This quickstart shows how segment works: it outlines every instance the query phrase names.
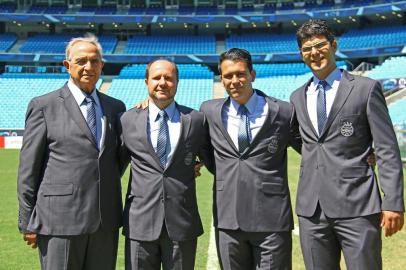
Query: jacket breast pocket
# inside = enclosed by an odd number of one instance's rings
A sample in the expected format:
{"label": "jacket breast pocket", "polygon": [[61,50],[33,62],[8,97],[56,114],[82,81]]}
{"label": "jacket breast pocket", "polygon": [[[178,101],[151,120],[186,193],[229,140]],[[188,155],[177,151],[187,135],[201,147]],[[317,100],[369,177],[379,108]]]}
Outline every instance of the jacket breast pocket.
{"label": "jacket breast pocket", "polygon": [[366,127],[367,127],[366,119],[361,115],[355,114],[351,114],[353,115],[344,115],[340,117],[340,120],[338,128],[341,135],[348,138],[353,137],[357,137],[362,136]]}

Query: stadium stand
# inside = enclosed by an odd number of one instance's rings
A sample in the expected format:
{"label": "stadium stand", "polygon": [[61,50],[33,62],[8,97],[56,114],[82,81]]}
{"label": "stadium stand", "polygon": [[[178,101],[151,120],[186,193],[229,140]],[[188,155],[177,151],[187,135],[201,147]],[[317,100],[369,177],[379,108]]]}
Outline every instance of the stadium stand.
{"label": "stadium stand", "polygon": [[[6,68],[8,72],[0,75],[0,94],[1,92],[0,105],[1,110],[0,117],[0,129],[24,129],[25,113],[26,109],[30,100],[34,97],[42,95],[59,88],[63,86],[69,77],[67,73],[19,73],[24,69],[20,66],[11,66]],[[97,87],[100,87],[102,80],[98,80]],[[44,70],[45,67],[39,67],[38,71]]]}
{"label": "stadium stand", "polygon": [[128,41],[124,50],[124,53],[129,54],[144,54],[148,55],[155,54],[165,55],[170,54],[216,54],[215,45],[215,40],[214,36],[132,36]]}
{"label": "stadium stand", "polygon": [[16,41],[17,39],[15,34],[8,33],[6,34],[0,34],[0,52],[7,52],[13,45]]}
{"label": "stadium stand", "polygon": [[0,3],[0,13],[14,13],[17,7],[17,4],[14,2],[10,2],[12,1],[8,2]]}
{"label": "stadium stand", "polygon": [[[176,96],[176,101],[181,104],[191,107],[195,109],[199,109],[202,102],[213,98],[213,74],[207,67],[195,64],[185,65],[178,65],[180,79]],[[147,97],[147,89],[144,81],[146,65],[131,65],[122,69],[119,76],[113,80],[108,92],[108,94],[123,101],[128,109],[133,107],[137,103],[143,100]]]}
{"label": "stadium stand", "polygon": [[[21,47],[19,52],[28,53],[41,53],[39,52],[48,53],[64,53],[66,45],[69,41],[72,38],[79,35],[71,35],[67,34],[63,35],[49,35],[39,34],[32,37],[29,37]],[[103,48],[104,54],[112,54],[117,44],[117,38],[112,35],[103,35],[98,37],[99,41]]]}
{"label": "stadium stand", "polygon": [[[312,76],[312,74],[304,63],[285,63],[283,64],[254,64],[254,68],[256,71],[257,76],[253,84],[253,87],[263,91],[267,94],[271,96],[282,100],[289,101],[291,93],[308,81]],[[341,61],[337,61],[337,67],[347,70],[347,66],[345,62]]]}
{"label": "stadium stand", "polygon": [[404,99],[401,99],[388,106],[390,116],[393,124],[396,125],[397,125],[406,129],[406,116],[405,112],[406,104],[406,98],[402,98]]}
{"label": "stadium stand", "polygon": [[248,34],[240,36],[236,35],[232,35],[228,38],[225,41],[226,48],[229,49],[234,47],[243,48],[253,53],[270,53],[291,52],[298,53],[298,48],[294,34],[284,34],[280,35],[270,34]]}
{"label": "stadium stand", "polygon": [[352,30],[342,35],[339,39],[339,44],[340,50],[356,49],[363,48],[370,48],[391,46],[396,45],[400,45],[404,46],[406,43],[406,28],[403,26],[391,26],[389,27],[383,27],[373,28],[358,30]]}
{"label": "stadium stand", "polygon": [[404,77],[406,78],[406,56],[399,56],[397,57],[392,57],[387,59],[380,65],[375,66],[372,70],[367,73],[366,76],[375,79],[401,78]]}

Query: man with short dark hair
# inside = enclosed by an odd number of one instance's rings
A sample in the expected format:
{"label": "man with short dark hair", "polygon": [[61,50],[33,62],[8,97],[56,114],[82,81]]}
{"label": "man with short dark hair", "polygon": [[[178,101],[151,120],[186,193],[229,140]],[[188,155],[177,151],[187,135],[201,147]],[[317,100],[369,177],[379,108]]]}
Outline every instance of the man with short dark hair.
{"label": "man with short dark hair", "polygon": [[120,171],[118,156],[119,144],[119,115],[126,110],[122,102],[97,91],[96,84],[100,76],[103,64],[101,47],[95,36],[71,39],[66,49],[66,58],[63,63],[70,76],[69,81],[62,88],[42,96],[34,98],[28,105],[23,143],[20,155],[18,178],[19,222],[18,226],[28,244],[39,248],[41,268],[46,270],[65,269],[77,270],[82,269],[115,269],[118,241],[118,231],[122,221],[122,211]]}
{"label": "man with short dark hair", "polygon": [[203,232],[196,199],[195,167],[197,155],[209,168],[213,167],[206,162],[211,159],[205,158],[204,151],[211,154],[208,136],[206,119],[203,114],[185,106],[180,105],[175,102],[179,74],[176,64],[166,59],[153,60],[147,67],[145,82],[147,86],[149,95],[149,103],[146,109],[134,108],[125,113],[121,119],[122,131],[122,161],[131,162],[131,174],[129,182],[124,213],[124,225],[123,232],[126,237],[125,252],[125,259],[126,269],[161,270],[161,264],[163,269],[184,270],[194,269],[197,239]]}
{"label": "man with short dark hair", "polygon": [[214,150],[215,166],[214,203],[214,224],[216,228],[216,238],[221,267],[228,270],[269,269],[292,269],[292,246],[291,231],[293,227],[293,221],[287,177],[287,147],[290,145],[300,152],[301,138],[297,131],[293,109],[289,103],[269,97],[262,92],[252,88],[252,83],[255,79],[256,74],[252,66],[251,56],[247,50],[233,48],[220,55],[219,70],[222,82],[229,96],[228,98],[207,101],[202,104],[201,109],[208,121],[211,141]]}
{"label": "man with short dark hair", "polygon": [[[400,230],[404,222],[403,179],[402,166],[396,138],[379,82],[368,78],[352,75],[346,71],[337,68],[335,60],[337,45],[333,32],[324,20],[310,20],[302,25],[297,32],[297,39],[303,61],[312,71],[314,75],[308,82],[293,93],[291,97],[297,116],[303,141],[300,179],[297,194],[296,212],[299,217],[300,238],[306,269],[340,269],[340,256],[342,250],[348,269],[382,269],[381,250],[381,226],[388,237]],[[381,200],[377,179],[372,167],[366,162],[371,150],[374,145],[379,171],[379,183],[384,195]]]}

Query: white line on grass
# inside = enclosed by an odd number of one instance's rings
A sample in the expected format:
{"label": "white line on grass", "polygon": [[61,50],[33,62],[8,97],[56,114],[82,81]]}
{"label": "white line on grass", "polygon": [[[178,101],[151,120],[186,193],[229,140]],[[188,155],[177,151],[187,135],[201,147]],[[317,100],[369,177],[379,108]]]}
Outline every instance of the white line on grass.
{"label": "white line on grass", "polygon": [[215,232],[213,224],[211,226],[210,234],[208,251],[207,264],[207,270],[218,270],[220,269],[217,255],[215,239]]}

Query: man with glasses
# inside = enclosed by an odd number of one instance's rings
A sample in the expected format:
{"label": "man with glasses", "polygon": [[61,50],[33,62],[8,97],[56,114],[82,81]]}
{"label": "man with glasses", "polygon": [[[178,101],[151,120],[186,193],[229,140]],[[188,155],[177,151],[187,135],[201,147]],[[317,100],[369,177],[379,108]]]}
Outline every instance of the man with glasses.
{"label": "man with glasses", "polygon": [[[340,256],[343,251],[347,269],[382,269],[381,250],[381,226],[386,236],[390,236],[401,230],[404,220],[403,181],[402,166],[396,138],[379,82],[363,77],[355,76],[337,68],[335,58],[337,43],[332,31],[325,21],[311,20],[302,25],[297,32],[297,40],[303,61],[312,71],[314,75],[308,82],[293,93],[291,99],[296,112],[303,141],[300,179],[297,194],[296,212],[299,217],[300,239],[306,269],[340,269]],[[372,150],[373,145],[375,149],[379,171],[379,183],[384,195],[381,200],[377,178],[372,167],[368,164],[367,159]]]}
{"label": "man with glasses", "polygon": [[39,97],[34,98],[28,105],[23,143],[21,151],[18,178],[19,220],[18,226],[28,244],[34,248],[38,246],[42,269],[50,270],[61,269],[104,269],[108,270],[115,269],[118,241],[118,231],[122,221],[122,211],[120,173],[118,154],[119,146],[119,115],[126,110],[122,102],[97,91],[96,84],[100,76],[103,65],[102,56],[102,49],[95,36],[71,39],[66,48],[66,59],[63,63],[70,76],[69,80],[62,88]]}

